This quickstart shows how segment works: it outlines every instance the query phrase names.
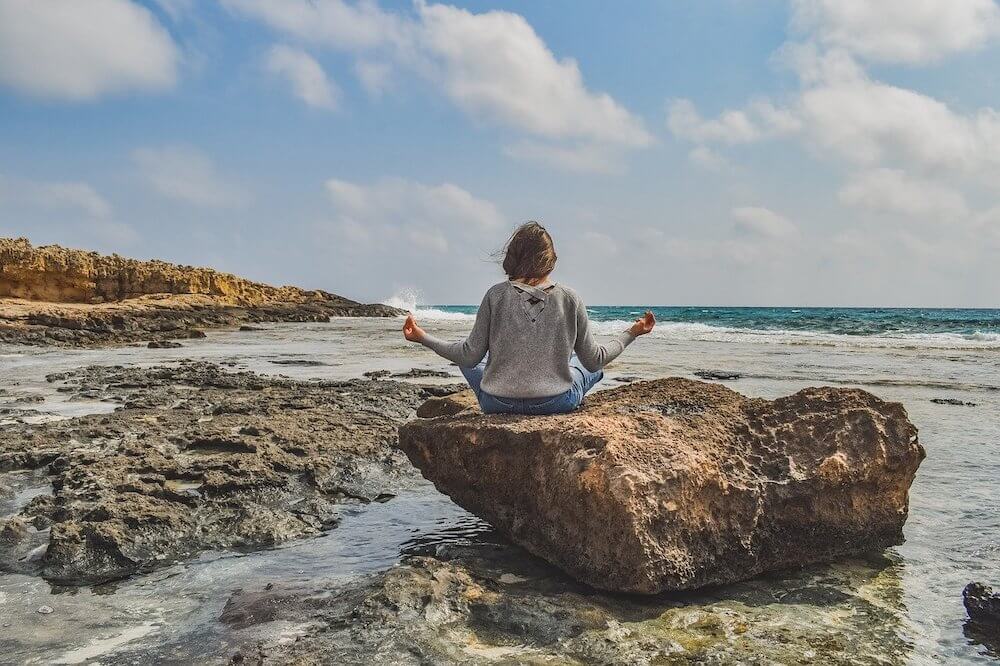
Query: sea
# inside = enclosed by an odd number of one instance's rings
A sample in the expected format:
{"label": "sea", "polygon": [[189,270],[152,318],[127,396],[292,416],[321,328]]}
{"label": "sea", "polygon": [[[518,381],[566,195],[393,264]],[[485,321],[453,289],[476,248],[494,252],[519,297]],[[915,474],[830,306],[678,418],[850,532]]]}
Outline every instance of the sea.
{"label": "sea", "polygon": [[[792,344],[816,344],[895,347],[920,346],[945,348],[1000,349],[1000,309],[889,308],[765,307],[634,306],[599,306],[587,308],[598,332],[610,332],[629,325],[646,311],[651,311],[659,322],[654,336],[661,338],[685,338],[722,341],[751,341]],[[409,308],[429,319],[474,319],[477,305],[441,305]]]}
{"label": "sea", "polygon": [[[972,580],[1000,586],[1000,309],[785,308],[591,306],[590,316],[598,338],[621,331],[648,308],[658,317],[655,331],[637,341],[609,366],[598,391],[620,385],[624,379],[695,375],[699,370],[722,371],[740,376],[725,385],[746,395],[773,398],[816,385],[859,387],[904,405],[927,452],[911,489],[905,544],[888,549],[876,567],[869,562],[842,562],[811,570],[823,591],[836,584],[838,592],[820,599],[791,594],[786,601],[753,609],[754,617],[774,628],[856,647],[855,664],[997,664],[1000,649],[967,624],[961,589]],[[347,510],[334,538],[307,539],[257,553],[212,553],[102,588],[65,590],[33,577],[0,573],[0,644],[11,663],[138,663],[144,660],[224,662],[241,640],[217,621],[232,590],[257,583],[328,579],[347,581],[392,567],[416,544],[483,539],[488,527],[424,484],[389,501]],[[404,371],[414,367],[447,371],[452,377],[433,381],[462,381],[455,366],[401,337],[402,319],[335,318],[323,323],[271,324],[250,332],[214,332],[179,349],[153,350],[138,346],[88,350],[0,346],[0,406],[15,410],[22,403],[37,411],[29,418],[45,420],[114,409],[117,405],[68,399],[44,375],[90,364],[168,364],[191,358],[231,364],[233,368],[306,379],[347,379],[371,370]],[[474,305],[423,305],[395,298],[389,302],[412,310],[421,325],[439,337],[458,340],[472,327]],[[19,502],[48,490],[45,480],[21,473],[24,478],[0,480],[20,488]],[[765,644],[748,647],[758,663],[778,663],[784,648]],[[725,602],[725,588],[690,604],[730,603],[736,612],[750,612],[734,601]],[[0,507],[0,518],[18,508],[10,502]],[[309,359],[313,365],[287,365],[293,359]],[[35,612],[43,604],[54,609],[50,615]]]}

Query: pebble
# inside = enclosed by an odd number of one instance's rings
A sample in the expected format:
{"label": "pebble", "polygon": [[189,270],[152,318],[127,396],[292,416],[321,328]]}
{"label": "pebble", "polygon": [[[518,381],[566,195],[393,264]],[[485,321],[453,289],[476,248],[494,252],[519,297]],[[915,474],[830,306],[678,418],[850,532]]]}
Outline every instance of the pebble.
{"label": "pebble", "polygon": [[41,605],[37,610],[38,613],[43,614],[50,614],[54,611],[52,607],[45,605]]}

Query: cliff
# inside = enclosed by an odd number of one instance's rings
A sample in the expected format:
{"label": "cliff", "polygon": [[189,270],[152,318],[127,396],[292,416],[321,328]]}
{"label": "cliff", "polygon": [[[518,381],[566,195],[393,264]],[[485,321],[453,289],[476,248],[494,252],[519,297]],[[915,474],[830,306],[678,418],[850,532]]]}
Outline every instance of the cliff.
{"label": "cliff", "polygon": [[380,304],[364,304],[321,290],[306,290],[291,286],[274,287],[208,268],[185,266],[157,260],[146,261],[54,246],[33,247],[27,239],[0,238],[0,342],[79,346],[198,337],[205,328],[231,328],[250,322],[326,321],[330,316],[396,316],[403,311]]}
{"label": "cliff", "polygon": [[268,303],[312,300],[339,300],[345,303],[354,302],[325,292],[304,290],[296,287],[274,287],[208,268],[193,267],[156,260],[146,261],[67,248],[56,245],[35,247],[26,239],[0,239],[0,296],[27,300],[66,303],[99,303],[122,300],[155,294],[197,294],[218,297],[221,301],[235,305],[254,306]]}

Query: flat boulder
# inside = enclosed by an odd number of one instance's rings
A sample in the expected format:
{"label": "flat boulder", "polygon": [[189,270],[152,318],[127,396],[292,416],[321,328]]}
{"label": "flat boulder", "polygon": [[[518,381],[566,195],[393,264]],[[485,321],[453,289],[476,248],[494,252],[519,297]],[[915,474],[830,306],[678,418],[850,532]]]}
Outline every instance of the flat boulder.
{"label": "flat boulder", "polygon": [[672,378],[636,383],[592,394],[583,408],[569,414],[546,416],[482,415],[467,394],[429,400],[414,419],[400,426],[400,446],[423,475],[461,506],[485,520],[516,543],[591,586],[605,590],[649,594],[739,581],[767,571],[834,560],[901,544],[908,507],[908,490],[925,453],[903,407],[856,388],[809,388],[773,401],[747,397],[718,384]]}

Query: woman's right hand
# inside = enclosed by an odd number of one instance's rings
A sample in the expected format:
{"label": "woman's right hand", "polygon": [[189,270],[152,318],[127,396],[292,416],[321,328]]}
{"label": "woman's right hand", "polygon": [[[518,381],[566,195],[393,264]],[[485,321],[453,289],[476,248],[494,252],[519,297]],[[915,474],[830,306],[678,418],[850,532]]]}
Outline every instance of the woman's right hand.
{"label": "woman's right hand", "polygon": [[411,342],[421,342],[425,336],[425,332],[417,324],[411,312],[407,317],[402,330],[405,339]]}
{"label": "woman's right hand", "polygon": [[655,317],[651,311],[646,311],[644,317],[636,320],[629,330],[632,335],[637,337],[641,335],[647,334],[653,330],[656,322]]}

